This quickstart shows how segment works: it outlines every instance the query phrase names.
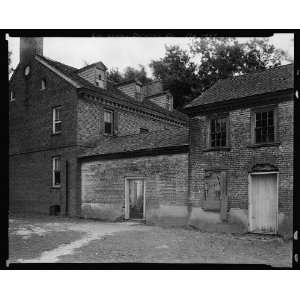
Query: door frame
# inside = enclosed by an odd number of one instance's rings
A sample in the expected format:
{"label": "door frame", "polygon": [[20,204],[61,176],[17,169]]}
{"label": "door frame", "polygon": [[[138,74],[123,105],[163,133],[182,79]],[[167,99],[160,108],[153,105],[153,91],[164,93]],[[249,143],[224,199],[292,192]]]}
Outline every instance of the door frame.
{"label": "door frame", "polygon": [[277,179],[276,181],[277,185],[276,201],[275,206],[276,204],[276,223],[275,232],[273,233],[274,232],[270,233],[273,234],[277,234],[278,230],[278,225],[279,207],[279,200],[278,202],[279,196],[279,172],[277,171],[272,171],[268,172],[253,172],[248,174],[248,213],[249,231],[252,232],[253,232],[253,227],[252,218],[253,214],[252,197],[252,176],[259,175],[268,175],[275,174]]}
{"label": "door frame", "polygon": [[144,185],[143,188],[143,219],[145,219],[146,213],[146,182],[145,177],[138,177],[134,176],[136,177],[125,177],[125,215],[125,219],[128,220],[130,219],[129,200],[129,181],[132,180],[142,180]]}

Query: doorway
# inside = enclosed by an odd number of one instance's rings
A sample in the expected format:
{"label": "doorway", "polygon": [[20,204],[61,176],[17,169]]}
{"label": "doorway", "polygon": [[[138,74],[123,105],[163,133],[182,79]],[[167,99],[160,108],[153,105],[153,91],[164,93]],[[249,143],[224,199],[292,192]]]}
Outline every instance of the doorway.
{"label": "doorway", "polygon": [[126,178],[125,181],[125,219],[144,219],[145,215],[145,183],[143,178]]}
{"label": "doorway", "polygon": [[269,172],[261,173],[253,173],[249,175],[249,226],[251,232],[271,234],[277,234],[278,218],[278,172]]}

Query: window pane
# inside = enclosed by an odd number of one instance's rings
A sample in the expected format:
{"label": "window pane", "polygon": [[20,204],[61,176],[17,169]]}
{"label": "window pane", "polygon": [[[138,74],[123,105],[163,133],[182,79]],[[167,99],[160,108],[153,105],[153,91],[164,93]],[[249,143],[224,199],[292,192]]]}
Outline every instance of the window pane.
{"label": "window pane", "polygon": [[59,107],[57,108],[55,108],[54,111],[54,117],[55,121],[60,121],[60,109],[62,108]]}
{"label": "window pane", "polygon": [[104,122],[112,123],[112,112],[105,111],[104,114]]}
{"label": "window pane", "polygon": [[55,133],[57,133],[61,131],[61,126],[62,128],[61,124],[63,123],[59,122],[57,123],[55,123]]}
{"label": "window pane", "polygon": [[256,128],[255,131],[255,139],[256,143],[260,143],[261,141],[261,128]]}
{"label": "window pane", "polygon": [[60,175],[60,171],[55,171],[54,174],[54,185],[60,185],[61,181]]}
{"label": "window pane", "polygon": [[105,133],[108,134],[112,134],[112,124],[110,123],[105,123]]}
{"label": "window pane", "polygon": [[274,127],[273,126],[269,126],[268,129],[268,140],[269,142],[273,142],[274,140]]}

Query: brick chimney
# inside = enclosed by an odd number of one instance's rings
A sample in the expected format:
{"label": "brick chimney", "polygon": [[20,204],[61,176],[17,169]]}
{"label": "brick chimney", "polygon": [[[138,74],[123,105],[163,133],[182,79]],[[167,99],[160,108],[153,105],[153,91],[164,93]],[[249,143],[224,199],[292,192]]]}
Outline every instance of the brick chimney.
{"label": "brick chimney", "polygon": [[20,40],[20,63],[24,63],[29,61],[30,60],[36,55],[43,55],[43,37],[21,37]]}

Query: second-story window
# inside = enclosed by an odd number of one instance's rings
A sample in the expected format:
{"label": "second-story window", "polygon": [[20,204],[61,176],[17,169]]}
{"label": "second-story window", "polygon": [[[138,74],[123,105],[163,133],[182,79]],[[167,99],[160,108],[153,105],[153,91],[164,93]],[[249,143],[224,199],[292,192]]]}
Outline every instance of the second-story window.
{"label": "second-story window", "polygon": [[105,110],[104,111],[104,133],[108,135],[112,135],[113,133],[113,111]]}
{"label": "second-story window", "polygon": [[255,112],[254,133],[254,141],[256,144],[265,143],[271,143],[275,141],[275,111],[274,109],[270,109],[268,110],[257,111]]}
{"label": "second-story window", "polygon": [[62,128],[61,113],[61,106],[57,106],[59,107],[54,107],[52,111],[53,119],[53,123],[52,130],[53,134],[57,134],[61,132]]}
{"label": "second-story window", "polygon": [[209,135],[210,143],[210,147],[213,148],[226,147],[227,145],[227,118],[215,118],[210,120],[210,137]]}
{"label": "second-story window", "polygon": [[44,79],[42,79],[41,84],[41,90],[45,90],[46,88],[46,80]]}

